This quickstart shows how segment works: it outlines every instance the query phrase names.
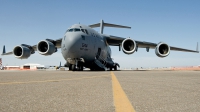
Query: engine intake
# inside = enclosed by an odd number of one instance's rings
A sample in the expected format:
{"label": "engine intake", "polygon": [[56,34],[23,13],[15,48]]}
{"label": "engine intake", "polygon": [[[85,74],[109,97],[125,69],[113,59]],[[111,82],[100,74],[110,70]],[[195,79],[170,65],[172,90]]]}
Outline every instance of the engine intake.
{"label": "engine intake", "polygon": [[40,54],[45,55],[50,55],[57,51],[56,47],[55,46],[52,42],[45,40],[40,41],[37,45],[37,49]]}
{"label": "engine intake", "polygon": [[165,43],[160,42],[156,47],[155,50],[156,55],[159,57],[165,57],[169,55],[170,53],[170,47]]}
{"label": "engine intake", "polygon": [[124,40],[123,39],[122,45],[122,49],[125,54],[131,54],[135,52],[136,48],[136,42],[133,40],[129,38],[128,38]]}
{"label": "engine intake", "polygon": [[26,58],[30,57],[31,53],[31,51],[28,47],[24,46],[16,46],[15,48],[14,46],[13,52],[16,58],[23,59],[28,59]]}

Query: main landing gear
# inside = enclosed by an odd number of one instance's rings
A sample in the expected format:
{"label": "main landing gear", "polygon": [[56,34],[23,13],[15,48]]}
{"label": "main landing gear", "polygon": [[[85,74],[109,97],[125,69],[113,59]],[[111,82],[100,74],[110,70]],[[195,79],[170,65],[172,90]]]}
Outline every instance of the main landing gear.
{"label": "main landing gear", "polygon": [[110,67],[110,71],[112,71],[114,68],[114,71],[117,71],[117,67],[120,67],[118,63],[115,63],[113,67]]}

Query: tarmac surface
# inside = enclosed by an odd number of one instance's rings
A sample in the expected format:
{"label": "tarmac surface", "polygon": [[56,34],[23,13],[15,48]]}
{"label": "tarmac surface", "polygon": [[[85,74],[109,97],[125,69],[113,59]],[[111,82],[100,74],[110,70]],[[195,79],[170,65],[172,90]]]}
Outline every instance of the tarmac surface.
{"label": "tarmac surface", "polygon": [[[200,71],[119,71],[109,72],[111,71],[102,72],[82,71],[84,72],[61,71],[0,71],[0,112],[32,111],[43,112],[49,111],[70,112],[116,112],[120,110],[119,108],[126,104],[130,106],[130,111],[143,112],[200,112]],[[120,109],[125,112],[129,111],[127,105],[124,109]]]}

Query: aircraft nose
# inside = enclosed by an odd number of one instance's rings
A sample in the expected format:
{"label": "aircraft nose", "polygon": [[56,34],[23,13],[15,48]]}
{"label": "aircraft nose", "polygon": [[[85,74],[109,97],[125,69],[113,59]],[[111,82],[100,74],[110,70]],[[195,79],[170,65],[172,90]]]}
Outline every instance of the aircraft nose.
{"label": "aircraft nose", "polygon": [[69,33],[71,34],[66,34],[62,41],[62,48],[61,48],[63,56],[66,55],[64,56],[71,57],[79,57],[78,53],[81,45],[81,35],[78,35],[74,33]]}

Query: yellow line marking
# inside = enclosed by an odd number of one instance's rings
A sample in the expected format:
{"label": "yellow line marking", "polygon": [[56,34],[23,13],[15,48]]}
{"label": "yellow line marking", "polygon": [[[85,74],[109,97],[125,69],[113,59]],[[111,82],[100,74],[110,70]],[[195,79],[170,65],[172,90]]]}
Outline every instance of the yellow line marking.
{"label": "yellow line marking", "polygon": [[135,111],[128,98],[127,97],[120,84],[113,72],[111,72],[112,80],[113,92],[113,96],[115,108],[116,112],[135,112]]}
{"label": "yellow line marking", "polygon": [[51,80],[47,80],[39,81],[35,81],[21,82],[8,82],[0,83],[0,85],[7,85],[18,84],[22,84],[35,83],[39,83],[52,82],[57,82],[64,81],[77,80],[88,79],[95,78],[106,77],[110,77],[110,75],[103,75],[99,76],[95,76],[87,77],[75,78],[69,79],[65,79]]}

